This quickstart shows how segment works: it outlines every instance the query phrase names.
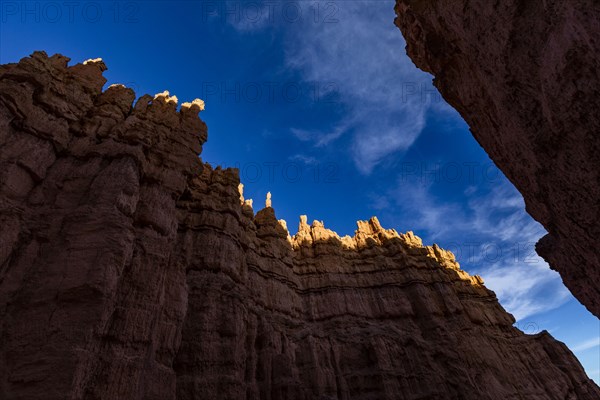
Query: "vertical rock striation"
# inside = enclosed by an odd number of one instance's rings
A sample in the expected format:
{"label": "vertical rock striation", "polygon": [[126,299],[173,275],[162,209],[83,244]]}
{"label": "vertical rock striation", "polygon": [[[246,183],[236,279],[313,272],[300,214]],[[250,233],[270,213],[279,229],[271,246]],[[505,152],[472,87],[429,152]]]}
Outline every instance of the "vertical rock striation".
{"label": "vertical rock striation", "polygon": [[464,1],[430,1],[396,0],[396,23],[406,39],[408,54],[418,67],[435,75],[434,83],[448,103],[457,109],[470,126],[474,136],[498,166],[524,196],[528,212],[550,232],[537,243],[537,250],[561,276],[567,287],[591,312],[600,318],[600,258],[597,248],[600,235],[600,84],[600,4],[593,0],[561,1],[554,0]]}
{"label": "vertical rock striation", "polygon": [[512,326],[514,321],[480,279],[464,273],[449,251],[423,245],[416,236],[383,229],[377,220],[359,221],[354,237],[341,237],[316,220],[310,226],[302,216],[297,234],[291,237],[284,222],[276,219],[270,195],[265,208],[254,214],[251,200],[245,200],[236,169],[213,169],[197,158],[207,137],[205,124],[196,116],[203,107],[201,100],[180,105],[166,92],[154,97],[142,96],[133,106],[134,92],[116,84],[102,92],[104,64],[99,59],[69,67],[65,57],[38,52],[18,63],[0,66],[0,249],[0,398],[8,400],[99,399],[157,400],[218,399],[562,399],[598,399],[600,392],[570,351],[546,332],[528,336]]}

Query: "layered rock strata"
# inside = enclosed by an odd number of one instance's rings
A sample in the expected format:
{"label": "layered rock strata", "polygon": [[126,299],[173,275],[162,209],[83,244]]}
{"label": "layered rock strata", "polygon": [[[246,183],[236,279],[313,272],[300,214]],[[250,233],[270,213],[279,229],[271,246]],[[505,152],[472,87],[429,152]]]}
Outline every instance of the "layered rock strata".
{"label": "layered rock strata", "polygon": [[66,57],[38,52],[18,63],[0,66],[0,246],[0,398],[8,400],[95,399],[159,400],[216,399],[590,399],[599,399],[600,389],[588,378],[572,353],[546,332],[528,336],[512,326],[514,321],[480,279],[463,272],[451,253],[436,247],[423,246],[416,236],[383,229],[377,220],[359,221],[355,236],[341,238],[317,220],[309,226],[303,216],[297,235],[291,236],[270,205],[255,214],[249,201],[243,199],[237,170],[209,167],[197,157],[207,137],[206,125],[196,116],[204,104],[200,101],[178,105],[167,93],[137,99],[131,90],[115,84],[103,91],[105,66],[100,59],[68,67]]}
{"label": "layered rock strata", "polygon": [[600,254],[597,249],[600,235],[600,84],[600,6],[595,0],[560,1],[556,0],[463,1],[430,1],[396,0],[396,23],[406,39],[408,54],[417,66],[435,76],[434,83],[446,101],[456,108],[469,125],[474,136],[493,160],[523,195],[529,213],[549,231],[537,244],[537,250],[561,276],[566,286],[591,312],[600,317]]}

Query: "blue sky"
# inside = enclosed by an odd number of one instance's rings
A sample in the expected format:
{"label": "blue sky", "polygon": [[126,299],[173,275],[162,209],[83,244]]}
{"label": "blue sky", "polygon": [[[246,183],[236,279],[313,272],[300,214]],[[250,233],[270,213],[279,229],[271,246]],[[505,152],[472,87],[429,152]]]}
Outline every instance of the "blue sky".
{"label": "blue sky", "polygon": [[133,88],[139,96],[168,90],[183,102],[199,97],[206,101],[206,110],[200,115],[209,125],[209,138],[201,158],[215,165],[239,167],[247,198],[254,198],[255,210],[261,208],[267,191],[272,191],[277,217],[286,219],[293,234],[300,214],[325,222],[325,226],[342,234],[353,234],[356,220],[377,215],[384,226],[402,231],[412,230],[428,244],[436,243],[455,252],[464,270],[482,276],[488,287],[496,292],[503,306],[517,318],[517,325],[529,334],[546,329],[574,351],[592,378],[600,382],[600,322],[573,298],[555,273],[535,254],[534,245],[545,230],[525,213],[522,197],[498,170],[470,134],[460,116],[442,100],[431,84],[431,76],[418,70],[405,54],[403,37],[394,24],[393,1],[204,1],[109,1],[37,2],[3,1],[0,5],[0,63],[15,62],[36,50],[65,54],[75,63],[100,56],[106,63],[108,84],[121,83]]}

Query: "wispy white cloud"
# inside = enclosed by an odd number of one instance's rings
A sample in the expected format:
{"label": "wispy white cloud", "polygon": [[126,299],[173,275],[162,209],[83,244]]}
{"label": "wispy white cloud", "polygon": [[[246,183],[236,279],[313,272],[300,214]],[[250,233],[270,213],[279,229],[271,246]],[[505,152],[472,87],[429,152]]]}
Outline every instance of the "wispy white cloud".
{"label": "wispy white cloud", "polygon": [[576,345],[572,347],[572,351],[575,352],[583,352],[600,346],[600,337],[594,337],[596,338],[591,338]]}
{"label": "wispy white cloud", "polygon": [[288,1],[283,4],[259,1],[250,10],[234,1],[224,2],[219,14],[224,14],[230,24],[241,33],[255,32],[275,28],[283,33],[285,45],[285,65],[289,70],[297,72],[302,80],[319,85],[321,98],[333,94],[341,110],[335,125],[328,130],[307,128],[302,126],[293,127],[290,132],[300,140],[310,142],[318,147],[331,145],[342,137],[348,137],[349,145],[345,146],[358,170],[367,175],[389,155],[402,152],[410,148],[426,126],[428,112],[433,111],[442,114],[449,120],[459,120],[457,112],[445,103],[433,85],[431,75],[417,69],[405,52],[405,42],[400,31],[394,25],[394,0],[373,1],[363,0],[337,2],[317,1]]}
{"label": "wispy white cloud", "polygon": [[387,193],[388,197],[393,200],[395,206],[402,210],[404,219],[402,225],[409,226],[416,231],[426,231],[431,239],[438,240],[448,237],[451,233],[467,229],[469,223],[469,219],[460,205],[455,203],[441,201],[434,196],[431,192],[431,183],[400,180],[397,186]]}
{"label": "wispy white cloud", "polygon": [[302,141],[308,141],[313,142],[314,145],[318,147],[322,147],[334,141],[343,135],[349,127],[349,124],[341,123],[336,126],[330,131],[317,131],[295,128],[291,128],[292,134],[298,139]]}
{"label": "wispy white cloud", "polygon": [[[427,112],[432,105],[431,96],[439,100],[439,96],[431,84],[431,76],[417,69],[404,52],[405,43],[400,32],[393,24],[394,14],[393,9],[394,1],[374,1],[331,2],[336,9],[328,9],[335,22],[316,21],[311,18],[305,18],[289,28],[289,35],[286,44],[286,63],[288,67],[298,71],[303,79],[310,82],[330,83],[329,87],[335,89],[346,113],[331,132],[309,132],[296,128],[293,133],[305,140],[309,138],[317,145],[327,145],[345,135],[352,135],[350,149],[352,157],[360,172],[367,174],[388,155],[408,149],[414,142],[425,126]],[[313,7],[312,2],[299,2],[304,8]],[[305,16],[311,13],[305,8]]]}
{"label": "wispy white cloud", "polygon": [[302,154],[297,154],[292,156],[288,159],[291,161],[295,161],[300,162],[306,165],[312,166],[313,165],[317,165],[319,162],[316,157],[304,155]]}
{"label": "wispy white cloud", "polygon": [[482,194],[472,190],[466,195],[469,199],[466,204],[434,195],[434,184],[401,180],[396,188],[386,193],[386,197],[393,200],[395,206],[402,210],[403,220],[398,223],[425,234],[429,240],[433,240],[455,252],[459,262],[471,272],[482,276],[487,287],[495,292],[503,306],[519,320],[557,308],[569,300],[570,294],[563,284],[558,273],[550,269],[546,262],[535,253],[534,246],[538,239],[545,234],[545,230],[525,212],[523,199],[510,183],[503,179],[493,185],[487,193]]}
{"label": "wispy white cloud", "polygon": [[569,298],[570,294],[562,283],[558,274],[554,271],[542,260],[538,258],[534,263],[527,263],[519,262],[506,264],[502,263],[493,263],[484,267],[479,273],[483,276],[486,286],[495,292],[504,308],[511,312],[517,320],[522,320],[536,314],[548,311],[558,307],[565,303]]}

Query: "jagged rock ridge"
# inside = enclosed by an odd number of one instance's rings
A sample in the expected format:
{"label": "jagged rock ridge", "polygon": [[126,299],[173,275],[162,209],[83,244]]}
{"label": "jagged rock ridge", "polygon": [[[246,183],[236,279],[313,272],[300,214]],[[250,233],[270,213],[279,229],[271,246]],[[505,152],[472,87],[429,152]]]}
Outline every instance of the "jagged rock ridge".
{"label": "jagged rock ridge", "polygon": [[406,39],[408,54],[418,67],[435,75],[434,83],[446,101],[456,108],[469,125],[474,136],[496,164],[523,195],[528,212],[550,232],[537,243],[537,251],[561,276],[566,286],[595,316],[600,317],[600,254],[597,250],[600,231],[600,80],[600,3],[593,0],[560,1],[556,0],[463,1],[430,1],[396,0],[396,23]]}
{"label": "jagged rock ridge", "polygon": [[196,116],[204,106],[199,100],[180,106],[168,93],[136,99],[133,91],[117,84],[102,92],[104,63],[99,59],[69,67],[66,57],[38,52],[18,63],[0,66],[0,244],[0,399],[305,399],[598,399],[600,389],[589,379],[571,352],[546,332],[527,336],[512,326],[514,321],[480,279],[464,273],[450,252],[423,245],[416,236],[383,229],[376,219],[359,222],[355,236],[341,238],[318,221],[309,226],[303,216],[297,235],[290,236],[285,223],[277,220],[270,201],[255,215],[250,201],[243,199],[237,170],[212,168],[197,157],[207,137],[206,125]]}

